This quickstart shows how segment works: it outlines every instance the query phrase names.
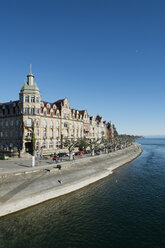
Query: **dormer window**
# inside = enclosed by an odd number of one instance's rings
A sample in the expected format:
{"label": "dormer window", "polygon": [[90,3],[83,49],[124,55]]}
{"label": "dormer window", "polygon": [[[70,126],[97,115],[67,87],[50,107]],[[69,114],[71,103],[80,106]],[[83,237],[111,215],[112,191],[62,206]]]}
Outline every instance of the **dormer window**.
{"label": "dormer window", "polygon": [[50,108],[50,104],[48,102],[47,107],[48,108]]}
{"label": "dormer window", "polygon": [[56,109],[56,105],[54,103],[53,108],[54,109]]}
{"label": "dormer window", "polygon": [[33,102],[35,102],[35,97],[33,96],[31,96],[31,102],[35,103]]}
{"label": "dormer window", "polygon": [[25,102],[29,102],[29,96],[25,96]]}

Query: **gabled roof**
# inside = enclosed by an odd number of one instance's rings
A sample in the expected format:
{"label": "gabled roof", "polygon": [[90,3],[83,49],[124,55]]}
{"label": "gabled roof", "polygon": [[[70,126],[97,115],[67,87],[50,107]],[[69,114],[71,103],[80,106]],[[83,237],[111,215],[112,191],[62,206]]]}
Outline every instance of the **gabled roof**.
{"label": "gabled roof", "polygon": [[65,99],[59,99],[61,100],[57,100],[57,101],[53,103],[56,104],[57,106],[61,106],[61,102],[62,104]]}

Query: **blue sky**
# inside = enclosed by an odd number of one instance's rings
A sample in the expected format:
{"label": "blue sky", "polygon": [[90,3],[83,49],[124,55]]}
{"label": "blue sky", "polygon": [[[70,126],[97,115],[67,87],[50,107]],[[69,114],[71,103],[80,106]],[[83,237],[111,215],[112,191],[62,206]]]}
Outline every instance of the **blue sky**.
{"label": "blue sky", "polygon": [[101,114],[106,121],[113,120],[119,133],[146,135],[165,135],[165,116],[164,112],[165,102],[165,14],[165,1],[157,0],[53,0],[41,1],[36,0],[30,1],[20,0],[1,0],[0,11],[0,68],[1,78],[0,83],[1,89],[0,102],[18,99],[19,92],[29,71],[29,64],[32,64],[32,71],[42,95],[43,100],[52,102],[67,96],[72,107],[79,109],[87,109],[90,115]]}

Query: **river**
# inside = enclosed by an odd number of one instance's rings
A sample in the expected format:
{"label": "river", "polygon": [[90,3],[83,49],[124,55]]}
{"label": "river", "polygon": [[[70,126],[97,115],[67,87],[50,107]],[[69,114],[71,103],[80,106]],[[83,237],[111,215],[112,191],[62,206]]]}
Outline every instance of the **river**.
{"label": "river", "polygon": [[148,139],[146,138],[137,140],[141,145],[143,152],[136,160],[117,169],[114,174],[89,186],[77,191],[30,208],[11,215],[0,218],[0,248],[16,247],[17,248],[41,248],[52,247],[73,248],[90,247],[95,248],[99,247],[126,248],[165,248],[165,139]]}

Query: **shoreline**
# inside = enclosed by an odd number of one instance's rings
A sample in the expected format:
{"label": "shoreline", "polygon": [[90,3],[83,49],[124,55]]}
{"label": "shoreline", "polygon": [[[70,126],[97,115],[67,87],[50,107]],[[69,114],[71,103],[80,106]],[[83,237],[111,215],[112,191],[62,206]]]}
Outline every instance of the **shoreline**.
{"label": "shoreline", "polygon": [[112,174],[114,170],[132,161],[138,157],[143,152],[136,144],[128,148],[118,151],[113,154],[107,154],[101,155],[97,158],[95,157],[81,160],[73,165],[71,162],[69,166],[63,169],[65,173],[64,173],[63,177],[65,178],[64,183],[56,185],[52,187],[52,181],[54,184],[54,178],[60,176],[56,173],[53,177],[53,182],[51,179],[47,179],[47,183],[51,183],[51,187],[45,188],[41,191],[41,189],[37,191],[37,186],[32,189],[34,190],[27,189],[23,190],[26,192],[20,192],[23,194],[17,194],[13,197],[0,205],[0,217],[25,209],[52,199],[75,191],[87,186],[100,180]]}

